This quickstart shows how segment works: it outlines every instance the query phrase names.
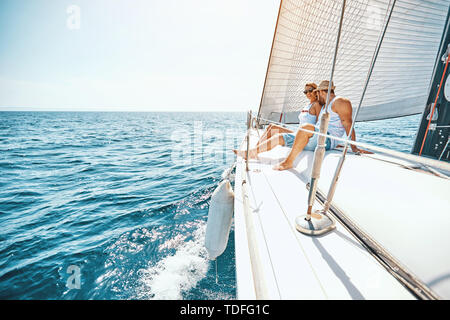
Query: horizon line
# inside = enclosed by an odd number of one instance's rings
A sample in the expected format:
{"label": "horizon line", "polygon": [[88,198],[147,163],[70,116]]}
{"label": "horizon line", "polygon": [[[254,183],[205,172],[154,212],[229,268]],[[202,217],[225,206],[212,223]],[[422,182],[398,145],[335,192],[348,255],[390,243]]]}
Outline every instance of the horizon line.
{"label": "horizon line", "polygon": [[173,112],[184,112],[188,113],[201,112],[209,113],[218,112],[231,113],[246,112],[252,109],[242,110],[226,110],[222,109],[214,110],[196,110],[198,109],[190,110],[184,110],[180,109],[168,110],[157,109],[153,110],[141,110],[133,109],[129,110],[121,109],[116,110],[102,109],[94,109],[90,110],[84,109],[62,109],[40,108],[18,107],[0,107],[0,112],[156,112],[160,113],[164,112],[168,113]]}

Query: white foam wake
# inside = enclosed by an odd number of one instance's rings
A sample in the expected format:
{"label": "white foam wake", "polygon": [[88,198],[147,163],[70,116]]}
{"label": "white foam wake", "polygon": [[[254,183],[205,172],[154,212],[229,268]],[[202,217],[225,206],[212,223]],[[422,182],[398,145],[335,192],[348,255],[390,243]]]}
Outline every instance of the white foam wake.
{"label": "white foam wake", "polygon": [[175,254],[167,257],[160,261],[154,266],[146,270],[142,270],[143,277],[141,279],[144,285],[143,291],[140,295],[140,298],[163,300],[172,299],[182,299],[182,293],[188,291],[196,286],[198,282],[206,276],[209,264],[207,256],[207,252],[204,246],[204,241],[206,225],[202,224],[193,233],[193,239],[187,242],[183,242],[177,249]]}

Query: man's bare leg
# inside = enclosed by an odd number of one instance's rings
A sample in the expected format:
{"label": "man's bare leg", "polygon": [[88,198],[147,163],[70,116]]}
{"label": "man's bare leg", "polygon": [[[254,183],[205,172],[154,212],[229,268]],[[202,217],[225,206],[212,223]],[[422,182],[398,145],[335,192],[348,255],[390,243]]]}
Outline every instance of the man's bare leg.
{"label": "man's bare leg", "polygon": [[[306,146],[313,134],[308,132],[301,131],[299,130],[296,135],[294,143],[290,152],[286,159],[279,164],[273,167],[274,170],[280,170],[280,171],[289,169],[293,167],[293,164],[298,155],[302,152],[305,146]],[[302,127],[312,131],[314,131],[314,126],[310,125],[306,125]]]}
{"label": "man's bare leg", "polygon": [[[265,152],[270,150],[279,145],[284,145],[284,139],[282,135],[281,134],[277,134],[262,143],[254,148],[249,150],[249,159],[256,159],[259,153]],[[239,150],[233,149],[233,151],[236,155],[241,157],[245,159],[247,154],[246,150]]]}

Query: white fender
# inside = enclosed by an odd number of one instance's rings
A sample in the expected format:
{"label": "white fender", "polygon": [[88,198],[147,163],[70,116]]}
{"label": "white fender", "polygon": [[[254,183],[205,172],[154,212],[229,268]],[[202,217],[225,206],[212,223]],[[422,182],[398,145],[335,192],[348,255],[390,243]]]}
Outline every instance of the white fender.
{"label": "white fender", "polygon": [[231,186],[230,181],[227,179],[220,183],[213,193],[210,203],[207,224],[205,238],[205,246],[208,252],[210,260],[214,260],[223,253],[226,248],[232,221],[234,208],[234,193]]}

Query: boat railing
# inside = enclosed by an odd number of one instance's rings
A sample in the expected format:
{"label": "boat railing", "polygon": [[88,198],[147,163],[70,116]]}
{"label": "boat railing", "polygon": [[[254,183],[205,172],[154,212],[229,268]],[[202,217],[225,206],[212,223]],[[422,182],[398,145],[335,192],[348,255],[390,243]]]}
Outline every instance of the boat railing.
{"label": "boat railing", "polygon": [[[314,131],[299,127],[297,130],[326,137],[334,140],[356,146],[365,149],[367,149],[375,153],[378,153],[393,157],[394,158],[398,158],[427,166],[445,171],[450,173],[450,163],[412,154],[409,154],[402,152],[373,145],[368,143],[359,142],[346,138],[339,137]],[[279,122],[266,119],[260,117],[256,117],[258,123],[263,121],[269,124],[275,124],[280,126],[287,127],[286,124]]]}
{"label": "boat railing", "polygon": [[[301,232],[313,235],[319,235],[332,229],[334,225],[331,220],[326,224],[319,223],[326,219],[312,219],[312,205],[316,196],[316,188],[320,174],[323,159],[325,152],[325,139],[329,138],[339,142],[344,143],[344,146],[322,209],[320,211],[325,217],[330,207],[337,184],[341,169],[345,160],[349,145],[358,147],[369,150],[375,153],[385,154],[389,157],[405,160],[431,168],[431,172],[440,177],[448,179],[448,176],[434,169],[438,169],[447,173],[450,172],[450,164],[446,162],[436,160],[420,156],[421,151],[418,156],[380,147],[367,143],[358,142],[351,140],[352,133],[367,90],[372,73],[392,15],[397,1],[393,0],[387,8],[383,27],[380,33],[363,88],[359,103],[354,113],[350,130],[345,138],[329,135],[327,132],[329,117],[327,109],[320,121],[320,131],[318,132],[301,127],[296,130],[319,136],[318,144],[315,150],[313,163],[308,201],[308,210],[304,219],[296,219],[296,228]],[[245,172],[248,176],[249,166],[250,138],[251,129],[261,128],[260,124],[268,124],[270,123],[285,127],[287,125],[281,122],[283,113],[281,113],[279,122],[266,119],[260,116],[265,95],[266,80],[265,82],[259,110],[257,117],[252,117],[251,112],[248,113],[247,120]],[[346,0],[342,0],[341,12],[337,32],[333,58],[331,62],[331,68],[325,105],[328,106],[332,87],[335,67],[343,23],[346,4]],[[447,65],[450,59],[450,55],[445,64]],[[269,67],[265,77],[268,78]],[[280,14],[282,5],[280,5],[279,18]],[[442,85],[442,80],[439,88],[440,89]],[[418,287],[423,286],[418,283]],[[303,220],[307,221],[306,225]]]}
{"label": "boat railing", "polygon": [[[428,286],[418,279],[390,254],[381,247],[368,235],[362,232],[358,226],[352,223],[343,212],[336,213],[336,210],[331,203],[331,198],[327,195],[322,195],[319,199],[323,206],[322,212],[325,213],[329,210],[333,210],[333,215],[339,219],[349,230],[353,234],[371,250],[372,254],[402,283],[414,293],[418,297],[422,299],[437,299],[439,298]],[[249,247],[251,254],[252,273],[254,277],[255,291],[257,299],[265,299],[267,296],[267,291],[265,279],[260,268],[260,259],[258,252],[255,232],[250,213],[246,185],[246,178],[248,174],[250,139],[250,135],[251,131],[260,128],[261,121],[265,121],[265,125],[271,123],[286,127],[287,124],[258,117],[252,117],[251,112],[248,111],[246,140],[247,146],[246,169],[242,172],[244,178],[242,188],[247,231],[249,238]],[[300,127],[298,130],[336,140],[350,145],[354,145],[363,148],[395,158],[409,161],[423,165],[450,172],[450,164],[445,162],[418,156],[397,151],[351,140],[317,132]],[[449,177],[433,170],[429,170],[439,177],[449,179]]]}

